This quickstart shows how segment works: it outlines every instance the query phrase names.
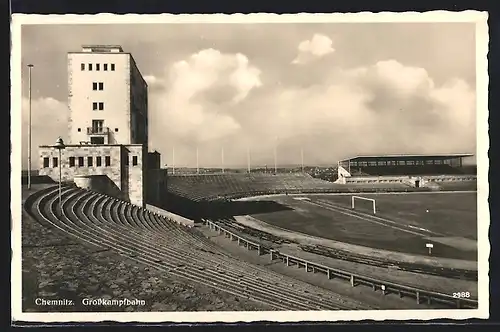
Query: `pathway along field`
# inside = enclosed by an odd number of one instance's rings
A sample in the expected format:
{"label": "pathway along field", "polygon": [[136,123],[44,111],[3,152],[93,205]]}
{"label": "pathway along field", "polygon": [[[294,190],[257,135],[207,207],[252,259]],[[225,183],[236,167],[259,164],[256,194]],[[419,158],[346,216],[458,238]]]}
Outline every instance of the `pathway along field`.
{"label": "pathway along field", "polygon": [[281,196],[261,198],[256,200],[273,200],[284,207],[270,213],[252,213],[253,217],[278,227],[316,236],[357,245],[412,254],[428,255],[428,250],[425,245],[429,242],[434,243],[432,256],[477,261],[477,226],[476,193],[420,193],[418,194],[361,194],[357,196],[376,198],[377,214],[373,216],[371,202],[356,201],[356,210],[351,209],[351,195],[307,195]]}

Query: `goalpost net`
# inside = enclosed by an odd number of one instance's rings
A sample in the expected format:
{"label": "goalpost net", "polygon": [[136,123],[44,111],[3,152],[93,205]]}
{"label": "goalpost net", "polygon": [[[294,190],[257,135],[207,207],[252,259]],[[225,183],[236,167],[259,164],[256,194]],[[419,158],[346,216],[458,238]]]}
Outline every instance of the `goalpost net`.
{"label": "goalpost net", "polygon": [[[351,208],[354,209],[358,206],[359,206],[359,201],[363,201],[368,203],[371,205],[371,209],[373,212],[373,214],[376,214],[376,203],[375,199],[358,196],[352,196],[351,199]],[[361,206],[365,206],[364,204]],[[355,203],[358,202],[357,204]]]}

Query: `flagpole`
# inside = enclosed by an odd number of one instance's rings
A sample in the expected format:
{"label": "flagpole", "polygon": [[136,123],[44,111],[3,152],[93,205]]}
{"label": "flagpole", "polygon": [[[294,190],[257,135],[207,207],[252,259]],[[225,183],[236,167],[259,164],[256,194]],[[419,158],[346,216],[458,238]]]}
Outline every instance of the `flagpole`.
{"label": "flagpole", "polygon": [[172,150],[172,173],[174,176],[175,172],[175,147],[173,147]]}
{"label": "flagpole", "polygon": [[221,161],[222,169],[222,173],[224,173],[224,147],[222,147],[221,150]]}
{"label": "flagpole", "polygon": [[275,174],[277,174],[277,151],[278,137],[276,137],[276,140],[274,148],[274,162]]}
{"label": "flagpole", "polygon": [[250,149],[251,148],[247,147],[247,169],[249,174],[251,172],[250,159]]}
{"label": "flagpole", "polygon": [[199,151],[197,146],[196,148],[196,164],[197,174],[199,174]]}
{"label": "flagpole", "polygon": [[302,173],[304,173],[304,159],[303,148],[301,148],[301,165]]}

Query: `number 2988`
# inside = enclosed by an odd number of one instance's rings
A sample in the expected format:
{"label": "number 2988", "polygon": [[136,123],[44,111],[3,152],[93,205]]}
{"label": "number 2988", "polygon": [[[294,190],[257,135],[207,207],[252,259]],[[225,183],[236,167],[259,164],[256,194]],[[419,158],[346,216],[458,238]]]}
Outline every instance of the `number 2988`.
{"label": "number 2988", "polygon": [[454,292],[453,295],[454,298],[470,298],[470,292]]}

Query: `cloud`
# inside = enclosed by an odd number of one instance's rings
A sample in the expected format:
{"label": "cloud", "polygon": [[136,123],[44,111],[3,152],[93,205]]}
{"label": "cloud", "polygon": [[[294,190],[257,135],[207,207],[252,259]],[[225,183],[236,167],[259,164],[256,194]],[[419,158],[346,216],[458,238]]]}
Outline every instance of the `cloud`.
{"label": "cloud", "polygon": [[332,45],[332,40],[328,37],[324,35],[320,34],[314,34],[311,40],[305,40],[298,44],[298,49],[299,53],[296,58],[292,62],[292,64],[304,64],[315,60],[315,59],[323,57],[335,51]]}
{"label": "cloud", "polygon": [[175,62],[166,69],[166,78],[148,78],[149,82],[162,84],[164,88],[160,93],[154,94],[150,97],[152,111],[149,112],[155,119],[152,130],[160,137],[166,132],[167,137],[199,143],[224,137],[240,130],[241,126],[231,114],[247,97],[251,91],[261,86],[260,71],[257,67],[251,65],[247,57],[240,53],[232,54],[225,53],[212,49],[205,49],[188,57],[187,59]]}
{"label": "cloud", "polygon": [[[267,114],[265,122],[252,124],[258,127],[259,134],[269,140],[272,135],[279,135],[284,149],[297,149],[301,145],[306,146],[311,161],[334,162],[335,157],[339,158],[357,154],[396,153],[434,153],[473,152],[475,148],[475,93],[464,80],[453,79],[440,86],[436,85],[425,69],[403,65],[395,60],[379,61],[373,65],[325,73],[331,77],[330,81],[324,84],[305,87],[284,88],[272,98],[268,98],[264,108],[276,111]],[[292,162],[293,156],[287,161]]]}
{"label": "cloud", "polygon": [[[273,146],[278,143],[278,164],[300,163],[300,148],[304,149],[304,161],[309,164],[335,164],[338,159],[359,154],[420,153],[445,153],[474,152],[476,145],[476,93],[464,80],[454,78],[438,85],[424,68],[406,65],[393,59],[351,68],[326,68],[322,77],[317,83],[300,86],[287,84],[286,79],[279,85],[262,83],[260,70],[242,55],[222,53],[214,50],[204,50],[183,60],[168,64],[164,72],[146,78],[150,85],[150,149],[156,149],[163,154],[163,163],[171,163],[171,149],[175,146],[176,165],[195,165],[195,146],[200,146],[200,166],[220,165],[222,145],[226,165],[246,165],[246,148],[251,150],[252,165],[273,164]],[[67,103],[50,98],[33,99],[33,165],[37,165],[38,155],[36,147],[43,144],[52,144],[60,134],[66,140],[67,130]],[[26,162],[28,101],[23,99],[23,167]]]}
{"label": "cloud", "polygon": [[[32,125],[32,168],[38,169],[38,146],[54,144],[59,135],[67,142],[68,124],[68,109],[66,103],[49,97],[43,97],[32,100],[31,111],[32,117],[31,121]],[[27,167],[28,131],[29,125],[29,100],[23,97],[22,104],[22,139],[23,170]]]}
{"label": "cloud", "polygon": [[189,100],[198,95],[208,98],[215,94],[218,94],[213,92],[225,93],[230,96],[229,100],[225,98],[224,101],[229,101],[233,103],[237,103],[243,100],[251,90],[261,86],[260,75],[260,70],[250,65],[247,57],[241,54],[224,54],[217,50],[211,49],[207,49],[194,54],[187,60],[179,61],[172,66],[170,73],[170,89],[171,94],[178,98],[185,100]]}
{"label": "cloud", "polygon": [[160,86],[161,86],[165,83],[162,80],[157,77],[153,75],[146,75],[145,74],[144,79],[148,85],[149,88]]}
{"label": "cloud", "polygon": [[[409,66],[392,59],[377,62],[371,65],[345,69],[332,67],[325,69],[322,78],[315,83],[301,86],[283,84],[263,86],[260,79],[260,70],[235,54],[224,54],[214,50],[206,50],[171,65],[168,69],[163,92],[150,96],[153,103],[152,135],[155,147],[164,154],[168,163],[171,147],[176,145],[176,163],[195,165],[194,146],[200,146],[200,154],[204,154],[203,165],[220,165],[220,147],[224,146],[224,157],[227,164],[246,165],[246,147],[251,150],[253,164],[273,164],[273,144],[278,144],[279,163],[300,163],[300,148],[304,148],[305,163],[326,163],[335,164],[338,159],[359,154],[420,153],[444,153],[475,152],[475,91],[462,79],[452,79],[439,86],[424,68]],[[260,87],[258,93],[251,92]]]}

